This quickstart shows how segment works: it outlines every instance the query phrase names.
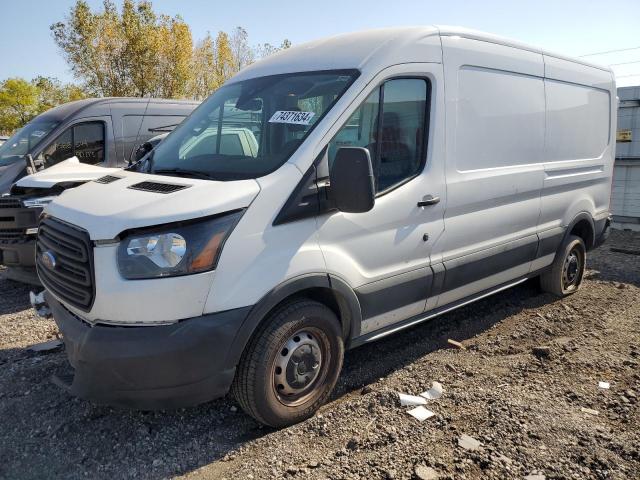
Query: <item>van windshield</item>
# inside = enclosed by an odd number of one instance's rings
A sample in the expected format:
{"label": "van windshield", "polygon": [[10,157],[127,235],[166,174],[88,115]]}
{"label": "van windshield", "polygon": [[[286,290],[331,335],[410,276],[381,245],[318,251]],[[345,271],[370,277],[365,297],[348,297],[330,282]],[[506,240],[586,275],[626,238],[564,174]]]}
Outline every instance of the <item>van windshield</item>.
{"label": "van windshield", "polygon": [[50,121],[32,121],[18,131],[3,144],[0,147],[0,167],[9,165],[21,160],[24,156],[32,151],[58,124],[58,122]]}
{"label": "van windshield", "polygon": [[219,180],[234,180],[260,177],[277,169],[291,156],[313,128],[346,90],[357,76],[357,70],[298,73],[261,77],[226,85],[215,92],[161,143],[137,170],[152,173],[174,175],[190,175]]}

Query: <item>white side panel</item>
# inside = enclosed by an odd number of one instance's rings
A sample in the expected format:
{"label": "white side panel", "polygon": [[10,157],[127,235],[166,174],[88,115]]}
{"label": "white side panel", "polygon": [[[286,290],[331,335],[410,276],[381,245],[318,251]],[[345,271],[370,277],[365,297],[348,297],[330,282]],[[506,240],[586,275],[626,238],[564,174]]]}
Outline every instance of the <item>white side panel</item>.
{"label": "white side panel", "polygon": [[253,305],[272,289],[288,279],[308,273],[326,272],[326,266],[318,245],[316,219],[310,218],[275,226],[271,224],[302,177],[302,173],[293,164],[286,164],[275,172],[258,180],[261,188],[260,193],[245,213],[224,246],[205,306],[205,313],[225,310]]}
{"label": "white side panel", "polygon": [[[447,118],[447,203],[444,235],[433,251],[441,251],[445,263],[478,252],[490,253],[491,249],[535,234],[540,208],[540,191],[543,179],[544,114],[545,110],[542,54],[480,41],[443,36]],[[477,281],[443,294],[437,304],[448,303],[509,280],[529,269],[530,263],[523,249],[523,259],[513,254],[513,264],[482,281]]]}
{"label": "white side panel", "polygon": [[545,177],[542,195],[542,208],[539,225],[540,231],[567,225],[581,212],[585,212],[596,218],[603,218],[609,210],[610,191],[615,150],[615,136],[616,113],[615,86],[610,72],[545,55],[546,71],[545,89],[547,103],[544,165]]}

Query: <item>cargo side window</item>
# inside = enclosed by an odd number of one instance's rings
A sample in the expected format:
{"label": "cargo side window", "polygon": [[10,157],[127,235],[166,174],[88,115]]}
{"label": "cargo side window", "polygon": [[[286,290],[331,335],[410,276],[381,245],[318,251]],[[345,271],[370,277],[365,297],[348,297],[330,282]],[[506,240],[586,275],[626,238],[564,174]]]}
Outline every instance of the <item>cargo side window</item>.
{"label": "cargo side window", "polygon": [[89,122],[76,125],[66,130],[60,135],[41,153],[48,167],[75,156],[83,163],[92,164],[97,164],[104,161],[105,143],[104,130],[104,126],[102,122]]}
{"label": "cargo side window", "polygon": [[330,169],[339,147],[364,147],[370,151],[377,193],[383,193],[405,182],[419,173],[424,165],[425,157],[425,140],[427,124],[427,109],[428,87],[427,81],[423,79],[404,78],[389,80],[371,94],[355,112],[330,143],[328,151]]}

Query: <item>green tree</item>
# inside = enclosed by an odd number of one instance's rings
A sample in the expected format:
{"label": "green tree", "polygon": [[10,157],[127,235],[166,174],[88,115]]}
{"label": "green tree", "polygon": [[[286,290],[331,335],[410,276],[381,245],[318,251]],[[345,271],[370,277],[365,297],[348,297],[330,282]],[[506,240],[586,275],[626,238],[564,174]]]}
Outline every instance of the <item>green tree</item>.
{"label": "green tree", "polygon": [[215,76],[220,85],[230,78],[238,71],[237,64],[232,51],[228,34],[224,32],[220,31],[216,38],[215,45],[216,55]]}
{"label": "green tree", "polygon": [[158,80],[152,95],[159,97],[174,98],[181,98],[189,96],[188,88],[193,75],[191,68],[192,63],[193,47],[191,31],[184,21],[180,17],[172,18],[162,15],[157,33],[157,56]]}
{"label": "green tree", "polygon": [[234,30],[229,39],[233,60],[233,69],[235,73],[254,61],[254,50],[249,46],[248,35],[247,31],[242,27],[238,26]]}
{"label": "green tree", "polygon": [[72,84],[62,84],[57,78],[38,76],[30,82],[38,91],[38,114],[56,106],[73,101],[87,98],[87,93],[79,86]]}
{"label": "green tree", "polygon": [[263,57],[290,46],[290,42],[286,39],[279,48],[266,44],[256,48],[250,48],[248,32],[243,27],[236,27],[231,34],[222,31],[217,34],[215,40],[209,35],[194,45],[190,28],[181,17],[156,14],[150,0],[123,0],[121,11],[117,9],[113,0],[103,0],[102,8],[93,12],[86,0],[77,0],[65,20],[51,26],[52,35],[76,78],[81,81],[85,90],[94,96],[152,96],[172,98],[189,97],[203,99],[241,69],[253,62],[256,56]]}
{"label": "green tree", "polygon": [[93,12],[85,0],[78,0],[65,21],[54,24],[51,28],[54,40],[62,52],[74,75],[86,85],[87,90],[98,96],[142,96],[159,95],[180,97],[186,95],[193,47],[189,26],[179,17],[158,16],[154,12],[150,1],[124,0],[120,13],[111,0],[104,0],[102,11]]}
{"label": "green tree", "polygon": [[0,131],[7,134],[21,127],[38,114],[39,98],[37,87],[31,83],[23,79],[17,78],[11,78],[4,81],[0,84]]}
{"label": "green tree", "polygon": [[192,71],[193,73],[189,90],[192,97],[196,99],[204,99],[219,87],[220,83],[216,73],[216,55],[215,44],[210,34],[206,34],[208,35],[196,45],[194,49],[192,63]]}
{"label": "green tree", "polygon": [[265,58],[269,56],[282,50],[290,48],[292,44],[290,40],[286,39],[281,43],[280,47],[275,46],[269,43],[265,43],[258,45],[255,49],[255,55],[259,58]]}

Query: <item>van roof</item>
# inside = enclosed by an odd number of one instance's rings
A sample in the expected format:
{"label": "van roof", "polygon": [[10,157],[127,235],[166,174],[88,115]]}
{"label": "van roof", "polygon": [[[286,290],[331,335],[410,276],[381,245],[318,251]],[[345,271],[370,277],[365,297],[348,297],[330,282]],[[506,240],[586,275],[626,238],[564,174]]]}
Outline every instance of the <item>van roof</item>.
{"label": "van roof", "polygon": [[73,115],[75,115],[82,111],[99,105],[120,104],[126,103],[131,104],[172,104],[197,105],[201,102],[190,100],[175,100],[151,98],[119,97],[107,97],[103,98],[91,98],[74,101],[63,104],[53,108],[41,114],[37,120],[51,120],[59,122],[63,121]]}
{"label": "van roof", "polygon": [[316,40],[295,46],[272,55],[245,68],[234,77],[232,82],[265,75],[308,71],[350,69],[368,70],[381,69],[389,65],[414,62],[441,62],[441,45],[438,36],[456,36],[503,45],[534,52],[611,72],[610,68],[579,59],[568,57],[514,40],[483,32],[461,27],[432,25],[427,26],[384,28],[343,34]]}

